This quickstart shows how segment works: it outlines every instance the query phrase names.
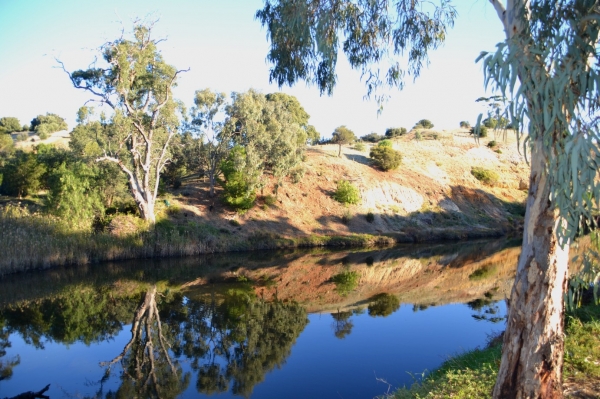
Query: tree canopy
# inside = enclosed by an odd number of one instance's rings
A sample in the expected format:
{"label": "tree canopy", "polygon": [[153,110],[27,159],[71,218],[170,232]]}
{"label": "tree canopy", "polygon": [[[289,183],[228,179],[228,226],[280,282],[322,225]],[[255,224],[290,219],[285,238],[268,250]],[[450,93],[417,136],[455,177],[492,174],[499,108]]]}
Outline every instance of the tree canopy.
{"label": "tree canopy", "polygon": [[154,209],[159,187],[160,174],[170,159],[169,143],[179,128],[180,121],[178,115],[184,113],[183,105],[172,98],[172,90],[181,71],[166,63],[157,47],[158,41],[151,37],[152,26],[138,23],[134,27],[131,40],[122,37],[101,47],[105,67],[93,67],[86,70],[66,71],[75,88],[85,90],[93,96],[93,100],[112,109],[108,134],[100,137],[97,143],[103,154],[95,160],[115,163],[127,177],[132,195],[143,218],[151,222],[155,220]]}

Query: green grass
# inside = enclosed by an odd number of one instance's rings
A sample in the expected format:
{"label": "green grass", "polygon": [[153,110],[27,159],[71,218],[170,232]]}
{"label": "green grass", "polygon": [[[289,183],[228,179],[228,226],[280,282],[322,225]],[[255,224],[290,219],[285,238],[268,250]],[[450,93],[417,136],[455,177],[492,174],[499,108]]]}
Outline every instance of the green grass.
{"label": "green grass", "polygon": [[[401,388],[386,397],[400,399],[430,399],[453,398],[464,399],[490,398],[496,378],[501,356],[501,344],[496,344],[484,349],[478,349],[461,354],[444,362],[440,368],[434,371],[421,381],[417,381],[409,388]],[[564,376],[581,383],[600,380],[600,305],[587,305],[566,316],[566,326]]]}
{"label": "green grass", "polygon": [[498,183],[499,179],[499,175],[494,171],[482,168],[483,167],[472,167],[471,174],[478,180],[487,185],[493,186]]}

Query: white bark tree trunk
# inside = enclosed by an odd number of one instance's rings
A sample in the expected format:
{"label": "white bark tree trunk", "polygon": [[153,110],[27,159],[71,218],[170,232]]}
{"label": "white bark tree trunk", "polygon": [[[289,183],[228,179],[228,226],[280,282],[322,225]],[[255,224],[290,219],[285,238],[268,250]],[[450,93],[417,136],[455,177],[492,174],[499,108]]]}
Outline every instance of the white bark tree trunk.
{"label": "white bark tree trunk", "polygon": [[525,219],[524,238],[515,281],[510,298],[507,326],[504,336],[501,365],[493,394],[493,398],[562,398],[562,373],[564,342],[563,336],[564,332],[563,324],[564,308],[563,295],[567,286],[569,245],[559,246],[556,232],[558,228],[558,212],[549,201],[550,185],[545,170],[545,157],[538,142],[532,152],[530,186]]}
{"label": "white bark tree trunk", "polygon": [[[502,357],[496,384],[493,391],[493,398],[562,398],[562,372],[564,348],[564,306],[563,295],[566,291],[568,280],[568,245],[561,246],[558,240],[559,214],[549,199],[553,186],[547,175],[550,155],[544,151],[543,136],[540,132],[533,144],[531,155],[531,169],[529,191],[527,202],[522,248],[516,276],[509,303],[507,327],[504,335]],[[527,21],[519,18],[518,13],[529,6],[528,0],[507,0],[505,8],[500,0],[490,0],[502,22],[508,40],[525,31]],[[527,71],[538,62],[523,48],[518,79],[531,79]],[[543,111],[538,109],[532,109],[534,102],[529,100],[529,112],[534,115]]]}

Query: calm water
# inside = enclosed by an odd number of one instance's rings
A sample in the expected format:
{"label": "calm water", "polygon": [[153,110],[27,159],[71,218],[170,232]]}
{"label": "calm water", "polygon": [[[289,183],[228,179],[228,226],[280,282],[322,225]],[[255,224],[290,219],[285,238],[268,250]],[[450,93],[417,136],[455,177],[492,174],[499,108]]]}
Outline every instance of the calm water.
{"label": "calm water", "polygon": [[504,328],[504,297],[510,288],[518,250],[501,241],[465,244],[401,247],[383,251],[242,254],[191,259],[119,263],[22,275],[0,280],[0,397],[9,397],[50,384],[50,398],[199,397],[203,396],[269,398],[372,398],[398,386],[408,385],[424,371],[439,366],[448,356],[486,344],[487,336]]}

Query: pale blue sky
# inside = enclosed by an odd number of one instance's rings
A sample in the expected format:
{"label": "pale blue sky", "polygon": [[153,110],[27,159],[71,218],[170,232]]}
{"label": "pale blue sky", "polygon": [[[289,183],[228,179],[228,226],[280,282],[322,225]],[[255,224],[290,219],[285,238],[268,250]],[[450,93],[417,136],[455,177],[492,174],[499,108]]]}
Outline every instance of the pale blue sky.
{"label": "pale blue sky", "polygon": [[[191,68],[180,79],[174,95],[190,107],[195,89],[209,88],[226,93],[254,88],[266,93],[280,90],[274,85],[269,85],[266,58],[268,47],[266,32],[254,18],[255,11],[263,6],[262,0],[136,0],[132,1],[44,0],[0,0],[0,116],[17,116],[24,125],[37,115],[52,111],[66,118],[70,128],[74,127],[76,111],[90,96],[73,88],[65,73],[56,68],[54,57],[60,58],[69,70],[83,69],[93,60],[99,46],[118,37],[122,28],[130,30],[132,19],[150,14],[159,19],[154,36],[168,39],[159,46],[166,61],[180,69]],[[454,0],[459,15],[454,28],[450,30],[445,46],[432,53],[431,62],[414,84],[410,80],[403,91],[392,91],[392,100],[386,104],[382,115],[377,116],[377,105],[372,101],[363,101],[365,89],[357,73],[351,70],[342,57],[338,66],[339,82],[332,97],[320,96],[316,87],[307,87],[302,81],[292,88],[284,87],[282,91],[296,96],[311,116],[311,122],[323,136],[329,137],[336,126],[346,125],[360,136],[374,131],[382,135],[387,127],[411,127],[419,119],[428,118],[439,128],[456,128],[461,120],[475,121],[478,114],[484,110],[474,100],[484,94],[482,68],[473,62],[481,50],[493,50],[497,42],[503,40],[502,27],[488,0]]]}

